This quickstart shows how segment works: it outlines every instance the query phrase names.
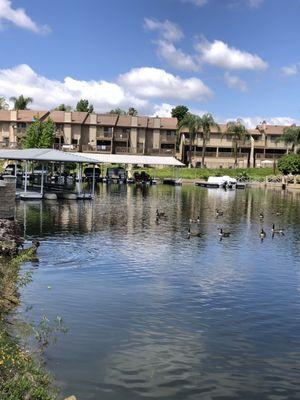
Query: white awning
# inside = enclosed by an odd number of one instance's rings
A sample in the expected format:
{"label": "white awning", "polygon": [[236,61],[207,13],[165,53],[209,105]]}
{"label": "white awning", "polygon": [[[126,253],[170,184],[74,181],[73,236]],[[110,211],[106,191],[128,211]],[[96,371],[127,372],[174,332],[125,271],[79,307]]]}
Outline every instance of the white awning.
{"label": "white awning", "polygon": [[77,154],[81,156],[88,158],[93,162],[111,164],[133,164],[154,165],[177,166],[183,166],[185,165],[174,157],[166,156],[147,156],[143,155],[111,154],[87,153],[71,153],[73,154]]}
{"label": "white awning", "polygon": [[0,150],[0,159],[27,161],[37,161],[42,162],[44,161],[61,162],[90,163],[92,161],[88,158],[86,158],[82,155],[78,155],[73,153],[69,153],[57,150],[51,149],[39,149],[33,148],[35,149],[10,150],[4,149],[6,150]]}
{"label": "white awning", "polygon": [[4,149],[6,150],[0,150],[0,159],[27,161],[48,162],[64,162],[87,163],[125,164],[133,164],[154,165],[177,166],[183,166],[185,165],[174,157],[164,156],[125,155],[124,155],[89,153],[79,153],[67,152],[51,149],[33,149],[11,150]]}

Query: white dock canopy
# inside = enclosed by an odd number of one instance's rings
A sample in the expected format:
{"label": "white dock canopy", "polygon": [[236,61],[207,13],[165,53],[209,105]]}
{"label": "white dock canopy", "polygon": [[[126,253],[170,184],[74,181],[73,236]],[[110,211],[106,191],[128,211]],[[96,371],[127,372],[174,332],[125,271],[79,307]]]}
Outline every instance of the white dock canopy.
{"label": "white dock canopy", "polygon": [[122,155],[110,154],[88,153],[79,153],[67,152],[51,149],[35,149],[9,150],[10,149],[0,150],[0,159],[27,161],[48,162],[56,162],[61,163],[65,162],[86,163],[99,164],[97,163],[114,164],[137,164],[150,165],[181,166],[185,165],[174,157],[166,156],[156,156],[134,155],[128,155],[126,154]]}
{"label": "white dock canopy", "polygon": [[72,153],[72,155],[79,155],[84,157],[89,158],[91,163],[119,164],[133,164],[154,165],[177,166],[183,166],[185,165],[174,157],[166,156],[150,156],[144,155],[110,154],[88,153]]}
{"label": "white dock canopy", "polygon": [[62,151],[51,149],[39,149],[33,148],[35,149],[11,150],[0,150],[0,159],[27,161],[47,162],[56,162],[60,163],[64,162],[87,163],[97,163],[97,161],[93,161],[89,158],[84,157],[82,153],[79,155],[73,153],[69,153]]}

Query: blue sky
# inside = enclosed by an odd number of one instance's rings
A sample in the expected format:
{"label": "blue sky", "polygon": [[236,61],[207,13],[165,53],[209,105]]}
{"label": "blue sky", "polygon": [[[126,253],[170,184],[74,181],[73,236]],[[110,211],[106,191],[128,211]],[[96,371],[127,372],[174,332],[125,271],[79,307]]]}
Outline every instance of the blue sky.
{"label": "blue sky", "polygon": [[102,112],[116,107],[127,108],[133,104],[141,114],[168,116],[172,107],[179,104],[187,104],[194,113],[210,112],[221,122],[241,116],[250,127],[264,119],[274,123],[289,124],[300,119],[299,85],[300,67],[300,30],[298,19],[300,8],[300,0],[128,0],[124,1],[60,0],[43,1],[33,0],[0,0],[1,53],[0,70],[0,95],[7,97],[23,94],[34,98],[33,108],[52,108],[63,102],[74,106],[80,97],[88,98],[94,105],[96,110]]}

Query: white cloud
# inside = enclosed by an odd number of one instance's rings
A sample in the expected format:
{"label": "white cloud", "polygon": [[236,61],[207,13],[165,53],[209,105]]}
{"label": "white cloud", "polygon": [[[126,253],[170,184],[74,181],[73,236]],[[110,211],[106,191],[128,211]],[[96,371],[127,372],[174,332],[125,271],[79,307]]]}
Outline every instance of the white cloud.
{"label": "white cloud", "polygon": [[168,103],[162,103],[160,104],[154,105],[153,109],[153,113],[152,116],[167,117],[171,117],[171,112],[174,107],[177,107],[174,105],[172,105]]}
{"label": "white cloud", "polygon": [[289,66],[285,66],[281,68],[281,74],[284,76],[290,76],[297,75],[299,71],[299,68],[297,64],[293,64]]}
{"label": "white cloud", "polygon": [[139,99],[134,96],[116,83],[104,81],[89,81],[77,80],[67,76],[64,81],[52,80],[38,74],[27,65],[23,64],[13,68],[0,70],[0,94],[9,97],[22,95],[32,97],[34,100],[33,107],[39,109],[47,109],[52,108],[63,102],[74,107],[80,98],[86,98],[100,111],[107,111],[111,108],[118,107],[126,107],[131,105],[141,109],[148,108],[148,103],[146,99]]}
{"label": "white cloud", "polygon": [[131,89],[129,90],[137,97],[151,99],[158,98],[184,100],[202,101],[212,97],[212,91],[199,79],[194,77],[186,79],[184,79],[169,73],[162,69],[147,67],[133,69],[127,73],[120,76],[119,81],[121,85]]}
{"label": "white cloud", "polygon": [[210,42],[204,38],[195,45],[195,49],[199,52],[199,56],[201,61],[212,65],[218,67],[226,69],[235,70],[241,69],[256,70],[265,70],[269,65],[258,56],[259,55],[249,53],[229,46],[222,41],[218,40],[214,40],[214,42]]}
{"label": "white cloud", "polygon": [[182,0],[182,2],[189,3],[191,3],[198,7],[201,7],[207,4],[208,1],[206,0]]}
{"label": "white cloud", "polygon": [[157,52],[160,57],[167,61],[169,65],[176,69],[186,71],[198,71],[200,68],[193,56],[186,54],[180,49],[176,48],[173,43],[162,40],[157,41]]}
{"label": "white cloud", "polygon": [[26,12],[23,8],[19,8],[13,9],[12,5],[10,0],[0,0],[0,21],[5,20],[11,22],[17,26],[31,31],[35,33],[43,34],[49,32],[50,28],[46,26],[40,26],[29,17]]}
{"label": "white cloud", "polygon": [[[295,123],[295,124],[299,125],[300,124],[300,120],[295,119],[290,117],[273,117],[267,118],[260,116],[256,116],[252,117],[237,117],[242,120],[245,126],[249,129],[255,129],[257,125],[262,124],[262,121],[266,121],[267,124],[274,125],[278,125],[289,126]],[[235,117],[236,118],[229,118],[225,120],[225,123],[238,119]]]}
{"label": "white cloud", "polygon": [[[119,77],[118,81],[111,82],[103,80],[78,80],[71,77],[65,77],[62,81],[50,79],[36,73],[29,65],[24,64],[8,69],[0,69],[0,96],[8,97],[23,95],[34,99],[32,109],[51,109],[63,102],[74,107],[80,98],[86,98],[94,105],[95,111],[106,112],[113,108],[120,107],[125,109],[131,106],[137,108],[140,113],[150,114],[157,113],[158,108],[165,114],[167,110],[165,101],[169,99],[182,100],[205,100],[212,95],[210,89],[203,84],[201,80],[196,78],[182,79],[161,69],[143,67],[131,70]],[[164,106],[155,104],[161,101]]]}
{"label": "white cloud", "polygon": [[157,21],[159,20],[149,18],[145,18],[144,21],[144,27],[149,30],[152,31],[158,31],[161,36],[162,37],[166,40],[171,42],[175,42],[181,40],[184,36],[184,35],[180,28],[174,23],[167,20],[163,22]]}
{"label": "white cloud", "polygon": [[247,83],[237,76],[229,74],[228,72],[225,72],[224,77],[226,83],[228,87],[232,89],[236,89],[242,92],[248,91],[247,90]]}

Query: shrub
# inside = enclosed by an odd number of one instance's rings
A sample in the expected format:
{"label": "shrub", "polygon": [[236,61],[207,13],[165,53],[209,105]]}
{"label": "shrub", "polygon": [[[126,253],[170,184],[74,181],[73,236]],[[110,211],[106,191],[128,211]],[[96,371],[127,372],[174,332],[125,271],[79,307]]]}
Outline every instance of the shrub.
{"label": "shrub", "polygon": [[286,175],[291,174],[295,175],[300,174],[300,155],[296,154],[288,154],[279,159],[278,163],[278,167],[279,171]]}

